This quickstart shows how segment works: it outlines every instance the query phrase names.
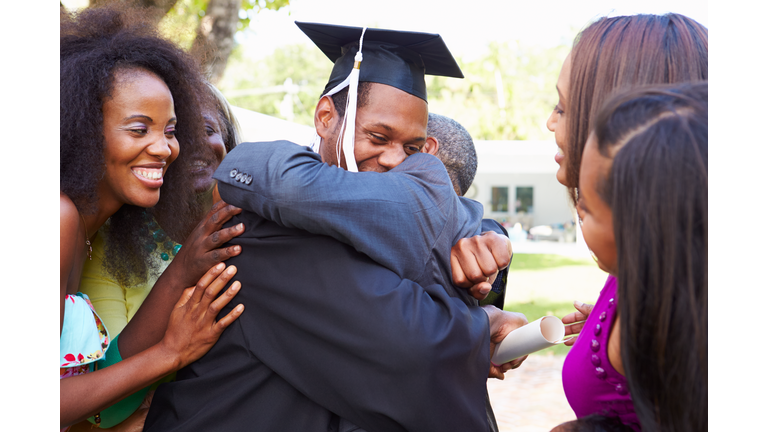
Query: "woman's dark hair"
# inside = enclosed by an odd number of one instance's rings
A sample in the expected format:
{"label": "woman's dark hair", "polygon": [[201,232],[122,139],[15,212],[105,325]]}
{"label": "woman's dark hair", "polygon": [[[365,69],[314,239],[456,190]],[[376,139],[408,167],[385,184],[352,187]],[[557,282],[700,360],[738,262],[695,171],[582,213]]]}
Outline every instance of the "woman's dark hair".
{"label": "woman's dark hair", "polygon": [[96,188],[105,171],[103,152],[104,144],[102,104],[113,95],[116,71],[138,69],[148,70],[162,79],[169,88],[174,100],[180,154],[166,172],[159,202],[154,208],[148,210],[126,204],[105,223],[106,246],[104,267],[121,283],[144,280],[152,266],[147,247],[146,224],[152,215],[173,239],[180,242],[193,228],[203,213],[196,203],[190,183],[191,160],[197,155],[212,152],[206,141],[204,121],[202,116],[203,108],[214,105],[195,61],[175,45],[159,36],[155,27],[140,10],[123,10],[111,8],[90,8],[74,14],[62,14],[60,22],[60,190],[74,202],[80,212],[87,214],[95,212],[98,206]]}
{"label": "woman's dark hair", "polygon": [[621,321],[621,356],[635,408],[643,430],[678,431],[707,431],[707,374],[708,210],[708,86],[706,82],[670,86],[641,88],[611,99],[596,116],[594,133],[601,155],[613,159],[610,173],[598,182],[598,192],[612,210],[617,256],[618,295]]}
{"label": "woman's dark hair", "polygon": [[708,32],[706,28],[694,20],[679,14],[670,13],[665,15],[639,15],[602,18],[590,25],[576,37],[571,54],[571,69],[566,104],[567,123],[566,128],[566,173],[570,196],[575,204],[581,158],[590,131],[593,127],[595,114],[611,94],[636,85],[687,82],[708,79]]}

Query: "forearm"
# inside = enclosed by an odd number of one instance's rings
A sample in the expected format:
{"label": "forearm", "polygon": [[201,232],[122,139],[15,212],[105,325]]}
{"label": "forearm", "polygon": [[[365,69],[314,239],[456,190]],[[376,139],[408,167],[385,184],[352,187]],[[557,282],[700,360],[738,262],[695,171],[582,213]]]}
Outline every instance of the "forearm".
{"label": "forearm", "polygon": [[[438,160],[429,155],[415,155],[402,163],[405,167],[386,173],[363,172],[353,173],[322,163],[317,155],[299,146],[284,142],[241,145],[229,155],[217,171],[218,186],[222,199],[285,227],[301,229],[316,234],[328,235],[355,248],[403,276],[401,269],[410,266],[422,266],[429,256],[429,249],[447,222],[446,201],[456,199],[450,180]],[[228,176],[232,169],[244,170],[254,177],[247,185]],[[433,159],[417,160],[421,156]],[[418,275],[406,275],[413,278]]]}
{"label": "forearm", "polygon": [[65,378],[60,381],[60,418],[61,428],[70,425],[89,417],[170,373],[178,369],[181,365],[179,356],[158,344],[130,358],[106,368],[88,374]]}
{"label": "forearm", "polygon": [[170,316],[174,306],[185,288],[180,282],[181,278],[175,274],[182,270],[179,265],[171,264],[158,279],[147,297],[132,319],[120,334],[119,348],[122,357],[126,359],[158,343],[163,337],[167,328]]}

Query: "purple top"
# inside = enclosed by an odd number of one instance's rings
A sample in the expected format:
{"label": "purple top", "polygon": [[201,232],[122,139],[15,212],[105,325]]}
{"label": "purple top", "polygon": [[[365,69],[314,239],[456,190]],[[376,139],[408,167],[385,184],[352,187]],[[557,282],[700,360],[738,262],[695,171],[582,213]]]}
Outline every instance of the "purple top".
{"label": "purple top", "polygon": [[615,276],[610,275],[577,340],[565,359],[562,375],[564,391],[570,405],[578,418],[593,414],[599,414],[609,417],[618,417],[620,421],[638,431],[640,427],[629,392],[626,378],[617,372],[610,363],[607,351],[609,335],[617,312],[616,297],[617,284]]}

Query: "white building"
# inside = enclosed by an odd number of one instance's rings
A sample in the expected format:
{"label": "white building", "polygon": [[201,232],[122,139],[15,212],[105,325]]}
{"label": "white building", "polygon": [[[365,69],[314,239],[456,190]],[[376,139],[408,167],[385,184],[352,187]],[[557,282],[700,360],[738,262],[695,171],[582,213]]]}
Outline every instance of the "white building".
{"label": "white building", "polygon": [[482,203],[485,209],[485,218],[491,218],[513,225],[519,221],[526,230],[538,225],[565,225],[573,219],[566,188],[557,181],[555,176],[558,166],[554,159],[557,149],[554,141],[475,141],[478,160],[478,169],[473,183],[466,196]]}

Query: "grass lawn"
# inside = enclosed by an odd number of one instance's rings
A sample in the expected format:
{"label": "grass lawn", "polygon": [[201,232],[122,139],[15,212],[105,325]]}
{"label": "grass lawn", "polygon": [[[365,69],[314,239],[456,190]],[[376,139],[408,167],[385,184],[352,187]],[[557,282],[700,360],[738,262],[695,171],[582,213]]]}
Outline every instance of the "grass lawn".
{"label": "grass lawn", "polygon": [[572,258],[558,255],[540,254],[527,254],[517,253],[513,255],[512,265],[509,271],[532,270],[542,270],[565,266],[574,266],[595,265],[594,261],[589,260]]}
{"label": "grass lawn", "polygon": [[[511,263],[504,309],[524,313],[530,322],[543,316],[550,315],[560,318],[574,311],[573,300],[579,300],[586,303],[594,303],[607,278],[607,274],[598,268],[593,260],[581,260],[557,255],[535,254],[515,254]],[[570,348],[559,345],[539,352],[533,355],[566,354]]]}

